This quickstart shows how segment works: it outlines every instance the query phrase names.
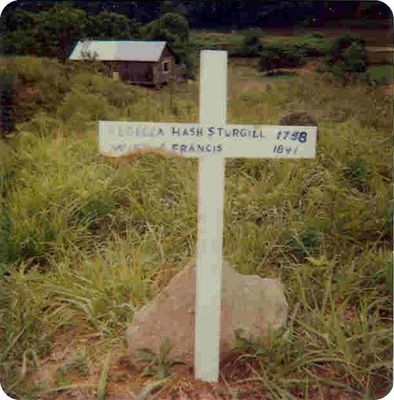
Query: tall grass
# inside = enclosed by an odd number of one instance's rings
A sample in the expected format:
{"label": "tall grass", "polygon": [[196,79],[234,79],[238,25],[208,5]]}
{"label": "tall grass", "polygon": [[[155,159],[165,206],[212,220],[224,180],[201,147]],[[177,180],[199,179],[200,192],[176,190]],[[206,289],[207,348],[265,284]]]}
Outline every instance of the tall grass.
{"label": "tall grass", "polygon": [[[224,256],[242,273],[281,278],[285,285],[290,314],[288,327],[273,335],[267,347],[245,340],[240,344],[242,356],[227,378],[236,383],[238,367],[259,384],[269,398],[324,398],[328,395],[346,393],[355,398],[376,398],[382,386],[386,393],[391,383],[392,287],[391,236],[392,232],[390,103],[368,87],[356,86],[344,89],[328,83],[321,77],[302,79],[295,78],[265,90],[263,86],[247,91],[230,90],[229,121],[235,123],[276,123],[287,112],[301,107],[316,114],[319,121],[318,151],[316,160],[226,160],[226,178]],[[86,74],[73,76],[75,84],[53,111],[44,114],[58,123],[55,130],[30,121],[19,127],[18,135],[0,144],[1,239],[0,253],[2,269],[0,304],[1,329],[0,350],[2,384],[11,395],[39,397],[43,390],[53,390],[40,381],[34,383],[29,379],[62,338],[72,334],[80,344],[90,340],[88,357],[99,360],[102,342],[122,346],[125,327],[132,321],[133,313],[152,298],[187,261],[195,255],[197,218],[196,161],[173,159],[147,153],[131,163],[118,163],[99,157],[97,149],[96,114],[83,115],[92,126],[73,128],[67,117],[74,103],[67,96],[83,99],[86,94],[78,94],[78,87],[88,85],[97,98],[107,99],[121,118],[164,120],[184,121],[197,119],[197,84],[178,85],[171,95],[169,88],[157,93],[134,89],[125,92],[125,97],[110,94],[111,82]],[[236,67],[232,77],[239,79]]]}

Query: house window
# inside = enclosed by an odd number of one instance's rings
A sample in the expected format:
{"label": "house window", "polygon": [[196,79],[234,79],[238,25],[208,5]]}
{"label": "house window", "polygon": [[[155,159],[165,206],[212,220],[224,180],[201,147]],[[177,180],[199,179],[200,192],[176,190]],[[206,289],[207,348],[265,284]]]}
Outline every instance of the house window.
{"label": "house window", "polygon": [[170,71],[170,61],[164,61],[162,64],[162,72],[165,73],[171,72]]}

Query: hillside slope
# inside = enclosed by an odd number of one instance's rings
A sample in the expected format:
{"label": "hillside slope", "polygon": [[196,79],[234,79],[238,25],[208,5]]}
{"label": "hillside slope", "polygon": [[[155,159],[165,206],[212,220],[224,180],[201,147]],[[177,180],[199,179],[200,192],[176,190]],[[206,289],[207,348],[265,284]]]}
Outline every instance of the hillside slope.
{"label": "hillside slope", "polygon": [[[86,384],[83,398],[94,398],[103,354],[110,350],[124,354],[124,329],[132,320],[133,312],[152,298],[195,253],[197,220],[196,161],[172,159],[148,153],[130,163],[115,163],[99,156],[97,146],[97,120],[111,118],[160,121],[197,121],[198,83],[189,83],[157,92],[128,86],[97,75],[91,69],[81,70],[39,59],[25,58],[14,61],[19,82],[32,87],[33,97],[25,89],[24,102],[18,105],[17,114],[22,115],[15,136],[0,142],[0,183],[1,201],[0,230],[0,263],[2,270],[0,295],[1,331],[1,383],[10,395],[37,398],[61,398],[51,394],[64,392],[67,399]],[[242,273],[282,278],[290,308],[290,325],[274,338],[268,351],[259,353],[254,345],[239,347],[247,357],[225,371],[230,386],[237,387],[240,376],[254,377],[253,389],[276,398],[304,398],[320,391],[331,396],[376,397],[391,386],[392,292],[391,236],[392,232],[392,114],[392,102],[376,89],[365,86],[339,87],[325,77],[314,75],[293,78],[244,91],[229,91],[229,123],[277,123],[285,113],[301,108],[313,113],[320,123],[316,160],[256,160],[234,159],[226,161],[226,188],[224,246],[225,257]],[[120,361],[113,358],[109,370],[108,394],[113,388]],[[235,65],[230,66],[232,80],[242,79]],[[176,392],[178,384],[174,381],[163,389]],[[53,375],[44,379],[41,372],[50,366]],[[251,70],[258,82],[265,79]]]}

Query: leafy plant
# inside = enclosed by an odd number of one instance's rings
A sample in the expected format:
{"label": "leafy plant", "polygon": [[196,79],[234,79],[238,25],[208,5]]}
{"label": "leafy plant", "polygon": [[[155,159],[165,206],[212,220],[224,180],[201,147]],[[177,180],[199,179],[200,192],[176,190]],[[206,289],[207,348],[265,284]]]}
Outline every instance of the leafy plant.
{"label": "leafy plant", "polygon": [[19,259],[27,261],[32,261],[40,263],[45,263],[48,259],[53,249],[53,243],[57,236],[57,232],[55,228],[51,223],[46,216],[40,213],[37,213],[32,219],[34,222],[32,226],[15,234],[16,238],[15,238]]}
{"label": "leafy plant", "polygon": [[142,376],[154,376],[158,379],[163,379],[171,375],[170,369],[173,365],[178,364],[182,362],[173,358],[168,357],[172,347],[171,343],[169,338],[166,338],[162,343],[159,350],[159,354],[157,355],[149,349],[145,348],[140,349],[140,356],[142,360],[148,363],[148,364]]}
{"label": "leafy plant", "polygon": [[77,213],[82,224],[86,224],[89,230],[96,230],[100,228],[100,225],[110,218],[112,210],[114,209],[114,205],[112,199],[107,199],[101,194],[96,197],[90,200],[82,207],[77,211]]}
{"label": "leafy plant", "polygon": [[308,255],[312,255],[318,250],[320,243],[320,230],[313,226],[306,226],[304,230],[300,234],[290,235],[287,233],[284,234],[284,245],[288,247],[293,255],[301,262],[305,260]]}
{"label": "leafy plant", "polygon": [[239,351],[244,355],[242,356],[249,355],[247,356],[257,357],[266,353],[266,349],[263,345],[263,342],[261,338],[255,337],[253,335],[249,335],[249,337],[245,337],[245,333],[243,329],[238,329],[234,331],[235,339],[234,345],[234,349]]}
{"label": "leafy plant", "polygon": [[294,361],[296,355],[298,359],[302,358],[302,354],[296,354],[293,335],[291,329],[283,329],[269,329],[266,338],[256,337],[249,335],[248,337],[242,336],[245,332],[240,329],[235,332],[236,338],[235,349],[239,350],[241,354],[238,358],[238,362],[253,362],[253,360],[257,360],[260,365],[260,370],[267,366],[271,365],[270,375],[274,376],[280,369],[283,372],[291,370],[291,366]]}
{"label": "leafy plant", "polygon": [[344,174],[345,176],[353,187],[361,191],[366,189],[368,183],[368,179],[370,174],[370,168],[368,164],[364,159],[358,156],[350,162],[344,169]]}
{"label": "leafy plant", "polygon": [[57,372],[61,374],[72,373],[83,376],[89,374],[89,356],[90,358],[89,350],[85,347],[73,355],[73,356],[66,360],[66,362],[57,369]]}

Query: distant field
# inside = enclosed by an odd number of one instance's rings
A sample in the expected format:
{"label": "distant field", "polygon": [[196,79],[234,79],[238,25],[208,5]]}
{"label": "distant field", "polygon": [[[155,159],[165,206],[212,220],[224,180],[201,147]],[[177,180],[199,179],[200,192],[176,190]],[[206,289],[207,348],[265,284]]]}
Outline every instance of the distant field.
{"label": "distant field", "polygon": [[361,28],[351,28],[349,24],[348,26],[323,28],[317,28],[289,29],[263,29],[268,34],[274,36],[295,36],[305,34],[309,34],[317,31],[329,37],[332,37],[348,33],[351,34],[359,34],[366,42],[367,46],[392,46],[393,42],[393,30],[387,27],[371,29]]}
{"label": "distant field", "polygon": [[[309,28],[297,29],[262,29],[263,34],[261,39],[262,43],[271,44],[275,42],[288,43],[292,43],[304,36],[310,37],[314,33],[319,32],[325,36],[323,40],[331,39],[337,36],[348,33],[360,35],[366,42],[366,46],[373,46],[392,47],[393,43],[392,35],[394,30],[388,28],[376,29],[367,29],[363,28],[355,29],[336,27],[338,28],[331,28],[313,29]],[[216,47],[230,49],[235,48],[241,44],[244,32],[241,30],[224,32],[220,32],[207,30],[192,30],[191,35],[192,40],[199,46]]]}

